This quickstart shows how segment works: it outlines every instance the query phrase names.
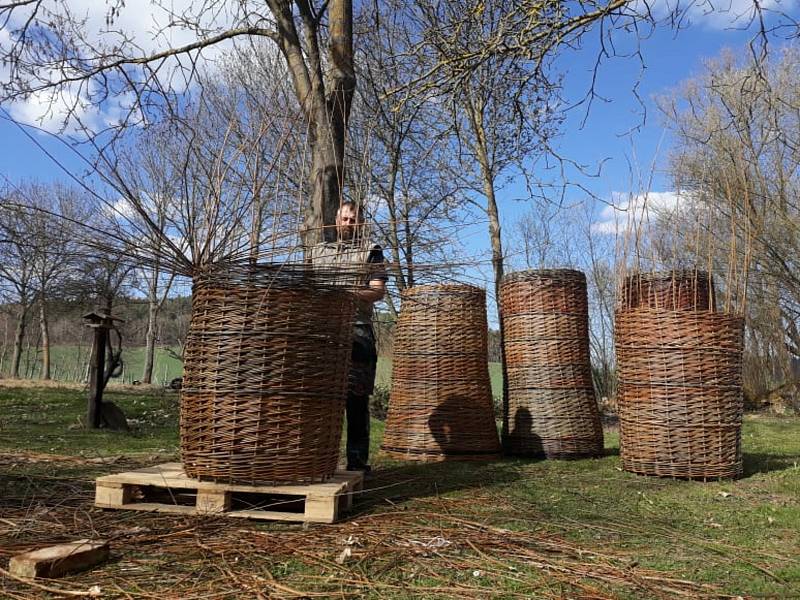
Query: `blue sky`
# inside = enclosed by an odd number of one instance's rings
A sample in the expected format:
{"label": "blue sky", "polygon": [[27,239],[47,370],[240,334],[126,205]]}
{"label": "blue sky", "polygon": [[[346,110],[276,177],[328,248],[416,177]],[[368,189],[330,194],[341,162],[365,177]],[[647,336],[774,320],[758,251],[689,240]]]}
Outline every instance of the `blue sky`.
{"label": "blue sky", "polygon": [[[555,146],[559,154],[586,166],[588,172],[595,172],[601,163],[600,177],[590,177],[573,170],[568,174],[571,180],[587,189],[588,193],[574,186],[569,189],[563,201],[567,206],[585,203],[595,212],[596,232],[612,236],[619,223],[625,224],[626,215],[617,210],[627,205],[631,196],[652,191],[647,204],[670,206],[676,201],[668,174],[664,170],[671,143],[655,101],[656,97],[667,94],[686,80],[702,73],[703,61],[717,57],[727,47],[738,53],[747,53],[755,31],[732,23],[731,12],[710,16],[697,12],[688,28],[677,31],[662,26],[640,42],[641,57],[605,58],[598,72],[595,93],[606,100],[595,98],[587,116],[585,104],[570,111]],[[584,97],[590,84],[598,47],[596,36],[589,36],[583,48],[562,55],[555,65],[564,78],[564,97],[572,103]],[[466,276],[492,290],[487,226],[479,223],[460,232],[468,254],[480,259]],[[511,183],[499,194],[506,255],[519,254],[512,226],[522,213],[531,210],[530,202],[512,200],[526,195],[521,184]],[[617,47],[621,54],[633,48],[632,37],[625,37]],[[770,39],[770,51],[778,50],[784,40]]]}
{"label": "blue sky", "polygon": [[[608,101],[595,99],[587,118],[585,104],[570,111],[556,146],[560,154],[589,167],[592,172],[602,163],[600,177],[589,177],[573,171],[570,177],[606,202],[618,204],[620,197],[647,191],[662,192],[670,191],[672,186],[664,169],[672,141],[664,126],[654,98],[667,94],[686,80],[701,73],[704,61],[717,57],[726,47],[743,56],[749,52],[748,45],[756,31],[732,25],[730,15],[705,16],[698,14],[688,28],[677,31],[662,26],[640,42],[641,57],[615,58],[605,59],[599,71],[595,92]],[[596,37],[581,49],[564,55],[556,65],[564,77],[564,95],[573,102],[584,96],[591,82],[591,73],[597,53]],[[506,202],[504,217],[507,225],[526,207],[524,202]],[[587,201],[590,195],[577,189],[567,194],[567,202]],[[774,38],[770,40],[770,51],[779,49],[785,40]],[[507,197],[513,197],[516,191],[513,185],[506,190]],[[596,208],[608,215],[609,209],[601,202]],[[783,3],[783,10],[796,5]]]}
{"label": "blue sky", "polygon": [[[655,159],[656,168],[652,183],[646,186],[650,191],[665,192],[670,190],[669,178],[660,170],[669,151],[670,139],[666,137],[653,97],[664,93],[699,72],[703,61],[716,56],[727,46],[743,53],[754,34],[753,30],[742,30],[741,24],[732,24],[732,15],[740,11],[750,0],[727,0],[735,3],[733,9],[717,15],[704,15],[698,9],[692,16],[691,26],[679,32],[661,26],[640,43],[642,58],[609,58],[601,65],[595,91],[608,101],[596,100],[583,127],[584,106],[569,113],[557,144],[560,154],[591,167],[605,160],[600,177],[591,178],[572,173],[570,177],[607,202],[617,201],[626,194],[646,191],[635,181],[631,181],[630,162],[646,177]],[[66,178],[62,171],[13,125],[0,120],[0,172],[13,180],[36,178],[44,180]],[[565,98],[573,101],[583,96],[588,86],[597,52],[597,34],[586,37],[583,49],[563,53],[555,65],[564,77]],[[521,212],[528,209],[526,203],[509,201],[519,194],[519,186],[511,184],[501,194],[501,212],[506,231]],[[488,246],[485,224],[464,230],[463,235],[468,254],[486,257]],[[81,163],[56,143],[39,134],[34,134],[37,140],[46,145],[69,167],[78,172],[82,171]],[[126,25],[133,31],[146,35],[147,19],[133,15]],[[566,198],[569,203],[587,201],[587,193],[574,188]],[[778,8],[791,13],[798,13],[796,0],[785,0]],[[631,36],[617,36],[620,51],[632,49]],[[70,4],[83,5],[98,20],[89,0],[74,0]],[[609,209],[601,201],[596,207],[600,219]],[[639,95],[645,106],[640,105],[632,91],[637,82]],[[776,7],[777,0],[767,0],[761,4]],[[773,50],[781,44],[781,40],[772,39]],[[485,265],[479,270],[485,275],[490,274]]]}
{"label": "blue sky", "polygon": [[[595,101],[585,127],[579,128],[585,112],[582,107],[571,112],[558,145],[564,155],[590,165],[607,158],[603,177],[597,180],[586,179],[581,181],[600,196],[609,197],[611,192],[629,188],[628,159],[632,159],[635,150],[639,162],[647,168],[662,137],[662,128],[651,97],[665,92],[698,71],[703,60],[718,55],[724,46],[743,51],[755,32],[731,25],[732,13],[742,9],[734,7],[733,11],[709,16],[696,11],[690,27],[679,32],[660,26],[649,38],[641,41],[642,61],[637,58],[614,58],[605,60],[600,70],[596,90],[611,102]],[[13,177],[35,177],[46,179],[59,176],[50,161],[12,125],[0,120],[2,172]],[[564,53],[557,63],[557,68],[565,77],[565,96],[573,101],[586,91],[597,51],[597,35],[589,34],[582,49]],[[647,109],[647,123],[637,132],[624,137],[627,131],[642,121],[642,109],[631,91],[638,80],[638,91]],[[616,37],[621,49],[632,48],[630,34]],[[797,13],[796,0],[784,0],[780,9]],[[135,33],[145,34],[145,26],[139,21],[128,26]],[[668,183],[661,177],[654,182],[658,188]],[[72,0],[71,5],[87,4],[86,0]],[[31,116],[35,111],[30,109],[16,113]],[[746,4],[748,0],[732,0],[736,6]],[[772,40],[773,47],[780,45],[780,40]],[[765,4],[775,5],[776,0],[768,0]]]}

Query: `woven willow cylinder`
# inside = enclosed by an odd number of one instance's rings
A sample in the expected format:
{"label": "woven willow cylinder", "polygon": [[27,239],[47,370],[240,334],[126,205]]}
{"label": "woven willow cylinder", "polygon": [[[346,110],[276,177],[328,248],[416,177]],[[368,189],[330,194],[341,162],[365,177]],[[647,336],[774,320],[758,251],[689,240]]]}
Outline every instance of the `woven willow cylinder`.
{"label": "woven willow cylinder", "polygon": [[393,354],[392,389],[382,449],[392,457],[421,461],[494,459],[500,457],[500,446],[493,411],[493,404],[488,368],[488,330],[484,289],[467,285],[425,285],[407,289],[402,294],[402,309],[396,325]]}
{"label": "woven willow cylinder", "polygon": [[504,341],[508,383],[509,430],[504,440],[504,447],[509,454],[524,456],[545,456],[549,458],[575,458],[601,455],[603,447],[603,434],[592,382],[589,352],[587,292],[585,274],[572,270],[539,270],[514,273],[503,278],[500,290],[500,303],[503,316]]}
{"label": "woven willow cylinder", "polygon": [[695,310],[700,311],[715,310],[715,293],[712,276],[706,272],[693,269],[684,269],[654,273],[638,273],[628,276],[623,284],[620,302],[621,309],[649,308],[667,310]]}
{"label": "woven willow cylinder", "polygon": [[223,285],[215,282],[194,284],[192,314],[186,346],[181,404],[181,457],[187,476],[218,481],[251,483],[320,482],[332,476],[337,466],[351,348],[354,296],[348,291],[296,285]]}
{"label": "woven willow cylinder", "polygon": [[743,410],[742,377],[743,318],[706,311],[673,311],[639,308],[617,311],[615,333],[619,373],[619,408],[621,451],[624,470],[647,475],[704,479],[736,477],[742,473],[741,426]]}

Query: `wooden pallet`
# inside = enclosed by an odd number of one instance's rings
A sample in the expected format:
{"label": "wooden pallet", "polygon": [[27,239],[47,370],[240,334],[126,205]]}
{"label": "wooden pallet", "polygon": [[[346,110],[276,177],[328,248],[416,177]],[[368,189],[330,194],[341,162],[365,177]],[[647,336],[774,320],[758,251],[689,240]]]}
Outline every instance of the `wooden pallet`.
{"label": "wooden pallet", "polygon": [[207,482],[187,477],[180,463],[168,463],[152,467],[100,477],[96,481],[95,507],[194,515],[216,515],[266,520],[329,523],[336,522],[352,504],[353,494],[363,489],[363,476],[362,472],[338,471],[329,482],[304,485],[249,485]]}

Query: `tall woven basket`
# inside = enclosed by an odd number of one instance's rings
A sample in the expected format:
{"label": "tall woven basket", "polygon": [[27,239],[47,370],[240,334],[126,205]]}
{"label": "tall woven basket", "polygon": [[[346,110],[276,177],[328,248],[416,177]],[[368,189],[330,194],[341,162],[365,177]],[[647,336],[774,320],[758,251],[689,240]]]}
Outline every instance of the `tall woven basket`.
{"label": "tall woven basket", "polygon": [[406,289],[402,295],[402,308],[396,327],[393,356],[392,389],[382,449],[395,458],[423,461],[492,459],[499,457],[501,452],[493,411],[493,404],[488,368],[488,332],[484,289],[467,285],[426,285]]}
{"label": "tall woven basket", "polygon": [[508,385],[509,430],[504,440],[505,451],[514,455],[556,458],[575,458],[597,456],[603,451],[603,433],[592,381],[589,351],[588,310],[586,279],[582,272],[571,270],[539,270],[514,273],[503,278],[500,291]]}
{"label": "tall woven basket", "polygon": [[349,291],[319,288],[309,282],[281,276],[259,277],[250,275],[242,280],[231,276],[195,280],[190,328],[186,344],[181,405],[181,457],[186,475],[215,481],[257,483],[319,482],[331,477],[337,467],[351,347],[354,297]]}
{"label": "tall woven basket", "polygon": [[[619,380],[618,393],[621,453],[624,470],[646,475],[699,479],[730,478],[740,476],[742,471],[741,426],[743,411],[742,376],[742,357],[744,326],[742,318],[705,309],[695,310],[691,301],[687,308],[668,310],[646,306],[619,309],[616,316],[615,333]],[[713,284],[711,290],[695,297],[709,297],[706,307],[713,306]]]}

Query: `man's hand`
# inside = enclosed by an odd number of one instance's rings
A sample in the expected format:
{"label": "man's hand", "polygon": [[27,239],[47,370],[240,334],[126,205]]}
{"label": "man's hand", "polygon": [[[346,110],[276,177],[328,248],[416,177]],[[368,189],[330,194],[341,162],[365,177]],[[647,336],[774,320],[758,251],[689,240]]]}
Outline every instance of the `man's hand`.
{"label": "man's hand", "polygon": [[382,279],[373,279],[369,281],[369,289],[358,289],[355,293],[359,299],[373,303],[380,301],[385,296],[386,290],[386,282]]}

